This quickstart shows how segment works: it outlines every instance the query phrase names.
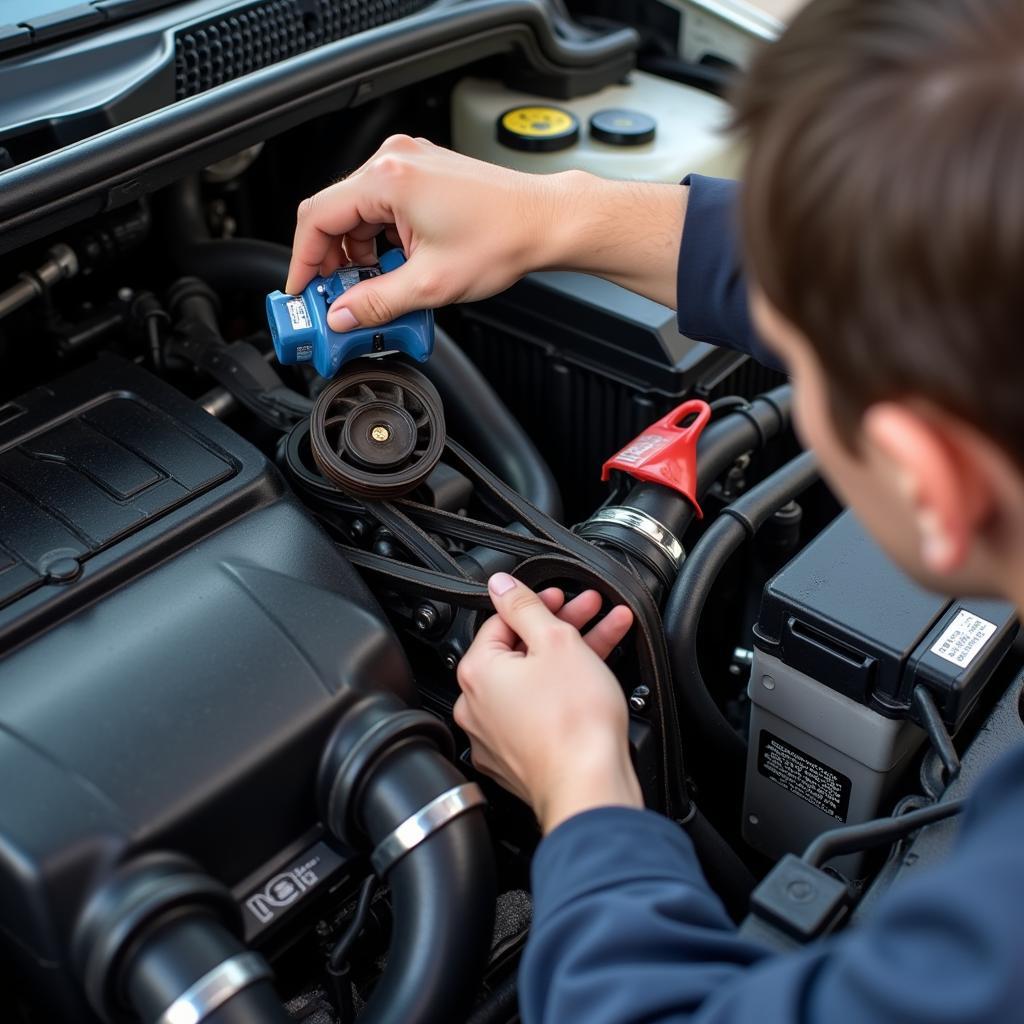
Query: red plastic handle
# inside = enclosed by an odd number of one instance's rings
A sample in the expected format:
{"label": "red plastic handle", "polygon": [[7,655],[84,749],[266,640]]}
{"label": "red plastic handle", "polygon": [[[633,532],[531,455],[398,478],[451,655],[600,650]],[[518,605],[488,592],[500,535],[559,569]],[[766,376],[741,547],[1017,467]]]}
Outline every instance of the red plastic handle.
{"label": "red plastic handle", "polygon": [[[703,514],[696,497],[697,475],[697,442],[711,415],[710,405],[701,400],[688,400],[649,427],[604,464],[601,479],[606,481],[613,470],[621,471],[636,479],[658,484],[676,491],[686,497],[694,507],[700,519]],[[677,425],[692,416],[694,420],[685,426]]]}

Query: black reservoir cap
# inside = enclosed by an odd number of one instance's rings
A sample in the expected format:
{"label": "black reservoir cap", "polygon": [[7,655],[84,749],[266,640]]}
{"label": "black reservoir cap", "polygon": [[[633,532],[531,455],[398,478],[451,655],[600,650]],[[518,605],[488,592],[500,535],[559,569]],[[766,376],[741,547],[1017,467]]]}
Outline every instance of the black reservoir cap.
{"label": "black reservoir cap", "polygon": [[655,139],[657,123],[653,117],[640,111],[620,108],[609,108],[595,112],[590,119],[589,125],[591,137],[596,140],[611,145],[626,147],[643,145]]}
{"label": "black reservoir cap", "polygon": [[1012,606],[996,601],[952,600],[923,589],[900,570],[864,531],[851,513],[846,511],[766,584],[755,634],[755,646],[832,689],[893,718],[907,715],[914,687],[922,682],[932,691],[945,721],[955,728],[963,720],[1012,641],[1018,627]]}

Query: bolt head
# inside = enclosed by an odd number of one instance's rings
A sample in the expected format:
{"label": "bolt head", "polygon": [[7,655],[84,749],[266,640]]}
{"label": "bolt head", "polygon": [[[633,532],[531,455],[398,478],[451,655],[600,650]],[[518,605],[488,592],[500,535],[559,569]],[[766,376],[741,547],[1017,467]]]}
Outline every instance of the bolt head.
{"label": "bolt head", "polygon": [[647,686],[642,685],[635,688],[629,698],[629,706],[633,711],[640,712],[646,709],[647,701],[650,691]]}
{"label": "bolt head", "polygon": [[371,437],[375,442],[384,443],[390,440],[391,432],[389,428],[383,424],[377,424],[372,427],[370,433]]}
{"label": "bolt head", "polygon": [[435,609],[429,604],[425,604],[418,607],[413,616],[413,624],[418,631],[425,633],[430,631],[437,625],[438,619],[438,615]]}

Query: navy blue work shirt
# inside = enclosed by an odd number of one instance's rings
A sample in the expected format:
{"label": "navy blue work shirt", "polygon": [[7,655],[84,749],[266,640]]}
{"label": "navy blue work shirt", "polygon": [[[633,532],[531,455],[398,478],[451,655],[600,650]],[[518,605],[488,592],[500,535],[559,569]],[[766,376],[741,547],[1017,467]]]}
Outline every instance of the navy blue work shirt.
{"label": "navy blue work shirt", "polygon": [[[678,826],[653,812],[621,808],[594,809],[565,821],[541,842],[532,866],[535,918],[520,970],[520,1005],[523,1024],[948,1024],[1011,1024],[1024,1021],[1024,748],[1005,755],[972,794],[954,852],[944,864],[896,886],[878,904],[873,915],[850,930],[795,953],[773,954],[741,938],[703,877],[690,840]],[[763,355],[750,321],[735,234],[735,185],[692,175],[679,273],[679,323],[686,335]]]}

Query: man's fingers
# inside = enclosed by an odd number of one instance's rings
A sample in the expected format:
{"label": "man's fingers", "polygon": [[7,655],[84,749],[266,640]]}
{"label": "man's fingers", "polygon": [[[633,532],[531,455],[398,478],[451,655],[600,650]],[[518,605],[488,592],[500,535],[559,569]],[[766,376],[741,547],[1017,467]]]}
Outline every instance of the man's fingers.
{"label": "man's fingers", "polygon": [[316,273],[343,236],[365,233],[367,225],[377,225],[388,222],[392,219],[377,191],[368,190],[365,176],[351,176],[302,201],[298,209],[289,272],[285,290],[291,294],[299,293]]}
{"label": "man's fingers", "polygon": [[[538,595],[549,611],[561,618],[564,616],[566,609],[564,592],[561,589],[552,587],[538,593]],[[515,645],[515,652],[524,653],[526,649],[524,644],[520,639]]]}
{"label": "man's fingers", "polygon": [[385,324],[411,311],[443,305],[448,301],[443,279],[434,276],[414,258],[389,273],[362,282],[347,290],[328,311],[328,323],[333,331],[347,331],[357,326],[372,327]]}
{"label": "man's fingers", "polygon": [[562,607],[561,611],[557,611],[557,617],[577,629],[581,629],[597,615],[601,608],[602,602],[601,596],[595,590],[588,590],[581,593]]}
{"label": "man's fingers", "polygon": [[337,250],[340,237],[355,229],[363,220],[354,202],[346,202],[343,195],[336,191],[347,184],[342,182],[306,199],[299,206],[285,291],[290,294],[298,294],[318,272],[333,250]]}
{"label": "man's fingers", "polygon": [[513,630],[502,620],[500,615],[496,614],[488,618],[478,630],[470,651],[485,650],[492,653],[510,651],[516,649],[519,639]]}
{"label": "man's fingers", "polygon": [[633,614],[629,608],[622,604],[613,608],[606,616],[584,635],[585,642],[602,660],[606,659],[627,634],[633,623]]}
{"label": "man's fingers", "polygon": [[[474,647],[501,651],[512,650],[523,651],[523,645],[508,625],[504,623],[499,615],[493,615],[487,620],[477,633]],[[547,608],[554,614],[559,612],[565,601],[564,592],[558,588],[551,587],[544,590],[537,595]]]}
{"label": "man's fingers", "polygon": [[343,242],[344,251],[350,263],[358,265],[367,265],[377,261],[376,240],[384,225],[377,224],[363,223],[344,237]]}
{"label": "man's fingers", "polygon": [[506,573],[496,573],[487,581],[492,602],[501,619],[517,637],[522,639],[527,647],[542,646],[564,633],[569,627],[552,614],[535,592]]}

